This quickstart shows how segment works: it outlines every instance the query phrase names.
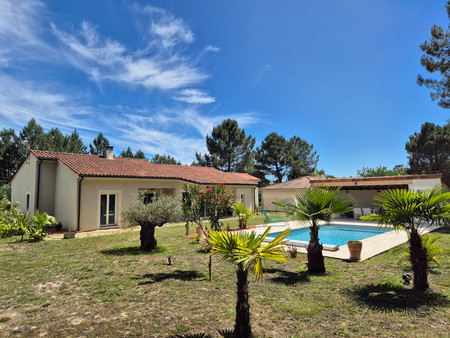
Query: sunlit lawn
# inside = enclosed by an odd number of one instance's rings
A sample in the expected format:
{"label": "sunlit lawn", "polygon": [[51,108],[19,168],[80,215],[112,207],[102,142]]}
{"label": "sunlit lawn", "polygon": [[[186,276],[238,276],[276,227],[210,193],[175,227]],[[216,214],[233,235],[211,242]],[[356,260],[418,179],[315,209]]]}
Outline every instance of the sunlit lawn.
{"label": "sunlit lawn", "polygon": [[[201,245],[191,238],[186,238],[184,226],[158,228],[156,234],[161,250],[152,254],[139,252],[139,231],[132,231],[111,235],[80,239],[52,241],[37,243],[18,243],[16,238],[0,240],[0,335],[37,336],[41,334],[51,336],[138,336],[161,337],[203,333],[218,336],[218,329],[231,329],[234,323],[235,289],[235,276],[233,267],[219,261],[218,257],[213,257],[213,281],[209,281],[207,275],[208,255],[200,251]],[[250,282],[251,319],[255,335],[263,337],[337,336],[412,336],[449,337],[450,318],[448,298],[450,294],[449,255],[441,256],[443,270],[432,270],[429,280],[434,292],[425,294],[417,294],[401,285],[401,275],[406,272],[397,263],[399,255],[389,252],[364,262],[350,263],[326,258],[329,274],[321,276],[308,276],[304,271],[306,256],[300,255],[286,264],[269,262],[263,282]],[[450,250],[450,230],[446,228],[432,234],[441,238],[437,242],[443,249]],[[173,264],[168,266],[167,255],[174,258]],[[261,218],[253,221],[261,225]]]}

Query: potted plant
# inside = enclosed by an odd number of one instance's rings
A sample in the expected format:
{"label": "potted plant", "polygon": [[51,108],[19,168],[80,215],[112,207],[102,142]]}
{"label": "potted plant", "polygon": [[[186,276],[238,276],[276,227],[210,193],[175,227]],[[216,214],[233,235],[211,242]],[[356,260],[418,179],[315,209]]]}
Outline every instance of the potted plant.
{"label": "potted plant", "polygon": [[361,241],[348,241],[347,244],[348,247],[350,252],[350,260],[359,260],[361,259],[362,243]]}

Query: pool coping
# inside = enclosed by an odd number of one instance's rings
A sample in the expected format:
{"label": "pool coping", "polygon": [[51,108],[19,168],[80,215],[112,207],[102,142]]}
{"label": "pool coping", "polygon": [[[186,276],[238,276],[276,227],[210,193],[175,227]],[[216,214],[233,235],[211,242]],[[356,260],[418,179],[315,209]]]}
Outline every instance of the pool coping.
{"label": "pool coping", "polygon": [[[388,232],[377,235],[361,240],[363,244],[362,248],[360,261],[363,261],[385,252],[408,241],[408,237],[406,231],[390,231]],[[349,260],[350,254],[347,244],[339,247],[339,250],[335,251],[323,250],[323,256],[326,257],[344,260]],[[300,225],[294,221],[289,221],[287,226],[283,222],[271,224],[272,228],[270,233],[283,231],[288,228],[295,229],[304,228],[305,226]],[[340,219],[332,222],[331,224],[347,224],[361,226],[369,226],[378,227],[377,222],[372,222],[353,220],[340,220]],[[299,253],[307,253],[306,248],[303,246],[296,245],[295,241],[289,241],[288,246],[293,245],[297,247]],[[258,235],[264,233],[268,227],[264,225],[260,225],[253,229]],[[439,227],[430,227],[421,230],[421,235],[428,233],[438,228]],[[320,224],[325,224],[325,222],[321,222]],[[320,229],[319,231],[319,239],[320,237]]]}

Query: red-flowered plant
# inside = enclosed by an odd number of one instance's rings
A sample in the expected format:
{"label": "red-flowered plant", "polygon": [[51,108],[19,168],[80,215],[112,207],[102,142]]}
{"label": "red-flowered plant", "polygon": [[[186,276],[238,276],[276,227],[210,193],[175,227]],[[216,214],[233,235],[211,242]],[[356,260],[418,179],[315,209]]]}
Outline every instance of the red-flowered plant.
{"label": "red-flowered plant", "polygon": [[226,216],[231,207],[234,205],[236,199],[234,195],[226,191],[223,184],[219,184],[212,186],[204,192],[203,197],[203,202],[205,206],[207,215],[209,216],[210,224],[211,229],[219,231],[222,227],[222,222],[220,222],[220,218]]}

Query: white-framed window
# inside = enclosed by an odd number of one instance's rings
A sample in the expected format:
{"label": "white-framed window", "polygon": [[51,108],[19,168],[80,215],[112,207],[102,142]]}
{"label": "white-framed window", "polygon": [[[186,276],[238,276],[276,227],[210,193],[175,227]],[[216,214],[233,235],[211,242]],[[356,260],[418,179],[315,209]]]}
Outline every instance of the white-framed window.
{"label": "white-framed window", "polygon": [[113,194],[106,193],[104,194],[100,194],[100,226],[111,226],[117,224],[117,194],[113,193]]}
{"label": "white-framed window", "polygon": [[241,194],[240,197],[241,203],[244,204],[245,204],[245,194]]}

